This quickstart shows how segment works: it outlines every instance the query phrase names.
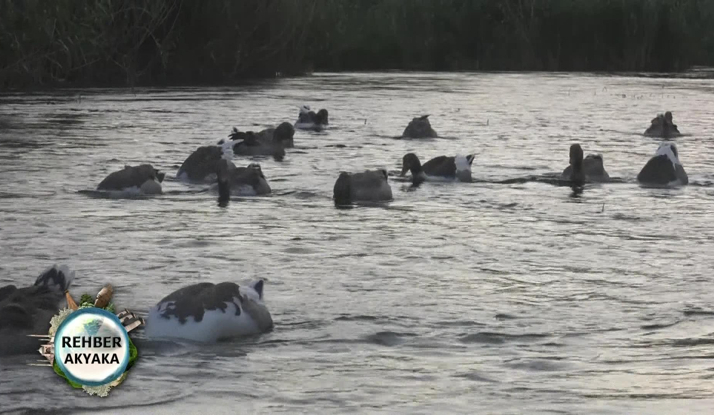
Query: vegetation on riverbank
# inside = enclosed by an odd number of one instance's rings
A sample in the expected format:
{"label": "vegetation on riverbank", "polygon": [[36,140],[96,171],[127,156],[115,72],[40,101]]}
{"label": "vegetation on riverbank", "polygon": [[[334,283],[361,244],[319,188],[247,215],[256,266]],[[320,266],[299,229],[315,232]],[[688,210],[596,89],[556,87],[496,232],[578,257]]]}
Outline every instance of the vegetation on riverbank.
{"label": "vegetation on riverbank", "polygon": [[680,71],[695,65],[714,65],[714,36],[709,23],[714,20],[714,2],[707,0],[269,0],[53,0],[0,0],[0,88],[66,84],[79,85],[225,84],[253,78],[298,74],[315,70],[539,70],[574,71]]}

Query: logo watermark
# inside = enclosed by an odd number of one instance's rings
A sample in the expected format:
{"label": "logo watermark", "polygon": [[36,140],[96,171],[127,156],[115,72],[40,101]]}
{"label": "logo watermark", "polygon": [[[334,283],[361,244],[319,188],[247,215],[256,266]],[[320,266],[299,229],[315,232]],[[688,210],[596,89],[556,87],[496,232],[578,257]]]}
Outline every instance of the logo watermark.
{"label": "logo watermark", "polygon": [[77,311],[68,316],[57,329],[54,340],[55,348],[55,362],[70,381],[89,386],[98,386],[110,383],[120,378],[124,373],[129,362],[130,354],[128,333],[116,316],[106,310],[94,307],[89,307]]}
{"label": "logo watermark", "polygon": [[126,378],[129,370],[138,358],[138,352],[128,333],[144,324],[144,320],[126,309],[115,315],[114,305],[110,302],[113,292],[111,285],[107,285],[100,291],[95,300],[88,294],[83,294],[78,306],[69,293],[65,291],[68,306],[52,318],[48,335],[32,335],[48,342],[40,347],[39,352],[45,357],[56,373],[63,378],[74,388],[80,388],[89,394],[106,397],[111,389],[121,384]]}

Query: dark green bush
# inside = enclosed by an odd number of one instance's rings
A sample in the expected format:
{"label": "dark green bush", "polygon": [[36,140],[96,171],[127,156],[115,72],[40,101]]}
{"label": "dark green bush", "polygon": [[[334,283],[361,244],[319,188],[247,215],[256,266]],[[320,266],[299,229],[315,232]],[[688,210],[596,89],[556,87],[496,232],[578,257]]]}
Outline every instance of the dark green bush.
{"label": "dark green bush", "polygon": [[267,0],[0,0],[0,88],[49,85],[226,84],[253,78],[298,74],[312,70],[380,70],[384,69],[433,70],[680,71],[695,65],[711,65],[714,60],[714,36],[710,23],[714,17],[714,0]]}

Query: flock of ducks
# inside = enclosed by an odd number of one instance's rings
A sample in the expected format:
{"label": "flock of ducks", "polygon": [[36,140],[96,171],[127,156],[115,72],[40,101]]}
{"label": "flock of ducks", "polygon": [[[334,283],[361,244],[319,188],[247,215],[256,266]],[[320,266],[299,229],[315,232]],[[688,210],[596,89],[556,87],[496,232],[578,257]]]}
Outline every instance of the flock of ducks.
{"label": "flock of ducks", "polygon": [[[259,132],[233,130],[226,140],[220,140],[217,144],[199,147],[181,165],[176,176],[182,182],[211,184],[211,190],[218,193],[221,205],[227,203],[231,196],[253,196],[271,193],[270,185],[258,163],[251,163],[245,167],[237,167],[233,162],[233,156],[271,156],[281,161],[286,155],[286,149],[293,148],[295,129],[322,131],[329,126],[329,114],[325,108],[315,112],[307,106],[302,106],[295,124],[284,122],[274,128],[265,129]],[[340,172],[333,189],[333,199],[337,205],[365,202],[389,201],[393,196],[386,170],[380,169],[354,173]],[[416,154],[410,153],[403,157],[401,177],[410,171],[413,184],[418,185],[427,180],[455,180],[465,182],[472,182],[471,169],[475,155],[438,156],[422,164]],[[688,177],[678,157],[678,151],[675,143],[664,141],[636,177],[641,184],[649,186],[675,186],[688,184]],[[122,170],[110,174],[97,188],[103,191],[136,192],[143,194],[160,194],[164,174],[147,164],[136,166],[127,166]],[[570,149],[570,163],[559,178],[579,187],[589,182],[607,182],[611,179],[605,169],[602,154],[589,154],[586,158],[580,144],[573,144]],[[671,111],[656,116],[645,132],[646,136],[668,139],[681,135],[673,120]],[[412,118],[402,134],[403,138],[434,138],[439,136],[431,126],[428,115]]]}
{"label": "flock of ducks", "polygon": [[[196,341],[214,341],[225,338],[265,332],[273,328],[272,318],[263,301],[264,281],[259,280],[240,286],[230,281],[218,284],[200,283],[181,288],[166,297],[148,311],[145,332],[148,338],[175,338]],[[265,195],[272,192],[259,164],[253,162],[246,167],[237,167],[232,161],[234,155],[285,157],[285,149],[294,147],[294,129],[322,131],[329,126],[328,111],[324,109],[314,112],[307,106],[302,106],[295,124],[286,123],[258,132],[233,130],[227,140],[220,140],[217,144],[199,147],[182,163],[175,177],[186,182],[208,184],[218,195],[219,204],[228,202],[231,196]],[[33,286],[18,289],[14,284],[0,288],[0,355],[36,350],[37,342],[27,334],[46,334],[51,316],[56,312],[74,277],[68,268],[53,266],[40,275]],[[333,197],[336,204],[392,200],[393,196],[386,169],[351,173],[341,171],[334,185]],[[474,155],[438,156],[422,164],[416,154],[410,153],[403,156],[401,177],[410,172],[414,186],[431,179],[470,182]],[[688,184],[688,177],[679,159],[676,144],[665,140],[637,176],[638,183],[650,186],[675,186]],[[101,191],[160,194],[165,175],[148,163],[137,166],[128,166],[107,176],[96,188]],[[559,177],[575,187],[582,187],[586,182],[610,182],[601,154],[590,154],[585,157],[581,144],[572,144],[570,148],[570,162]],[[681,135],[673,122],[671,111],[654,117],[644,135],[666,139]],[[412,119],[402,134],[403,138],[438,138],[426,115]]]}
{"label": "flock of ducks", "polygon": [[[688,177],[679,159],[676,144],[666,141],[660,144],[654,156],[646,163],[637,176],[637,181],[642,185],[654,187],[665,187],[680,186],[688,184]],[[570,164],[564,171],[561,177],[569,181],[575,186],[580,186],[588,182],[609,182],[610,178],[604,167],[602,155],[590,154],[583,159],[583,150],[579,144],[572,144],[570,150]],[[672,113],[668,111],[655,117],[645,132],[644,136],[667,139],[677,137],[681,135],[677,127],[673,122]]]}

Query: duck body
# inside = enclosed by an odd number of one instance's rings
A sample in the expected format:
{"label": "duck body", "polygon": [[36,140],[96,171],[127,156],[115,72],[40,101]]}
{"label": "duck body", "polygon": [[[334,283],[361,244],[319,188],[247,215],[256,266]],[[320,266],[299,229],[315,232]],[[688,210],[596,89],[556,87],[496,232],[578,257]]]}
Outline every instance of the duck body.
{"label": "duck body", "polygon": [[32,286],[19,288],[13,285],[0,287],[0,356],[36,352],[41,345],[37,338],[27,337],[31,334],[47,335],[50,325],[50,320],[59,311],[60,305],[65,297],[65,292],[71,285],[74,275],[66,266],[59,266],[55,265],[41,273]]}
{"label": "duck body", "polygon": [[97,190],[106,191],[139,193],[142,194],[162,194],[161,183],[166,175],[157,170],[150,164],[136,166],[125,166],[124,169],[111,173],[98,185]]}
{"label": "duck body", "polygon": [[392,199],[392,191],[388,182],[386,170],[378,170],[366,171],[359,173],[354,173],[342,172],[336,182],[333,191],[333,197],[336,204],[349,204],[355,202],[368,202],[387,201]]}
{"label": "duck body", "polygon": [[681,135],[677,126],[673,122],[672,112],[667,111],[666,113],[657,115],[654,119],[652,119],[650,127],[648,127],[644,133],[645,136],[667,139],[677,137]]}
{"label": "duck body", "polygon": [[432,128],[428,119],[429,115],[423,115],[425,116],[417,117],[413,118],[412,120],[405,129],[402,135],[403,138],[437,138],[438,136],[435,130]]}
{"label": "duck body", "polygon": [[261,135],[262,132],[257,134],[253,132],[250,131],[246,132],[239,132],[232,138],[233,142],[233,151],[235,155],[246,156],[271,156],[281,160],[285,155],[285,148],[281,145],[265,138],[265,134]]}
{"label": "duck body", "polygon": [[[603,157],[599,154],[590,154],[582,160],[582,172],[584,175],[584,182],[608,182],[610,179],[609,174],[605,171],[604,166]],[[573,165],[569,165],[564,170],[561,176],[562,179],[566,180],[570,180],[573,173]]]}
{"label": "duck body", "polygon": [[220,340],[258,334],[270,331],[273,327],[272,317],[263,301],[263,280],[259,280],[247,285],[239,285],[231,282],[215,283],[199,283],[182,288],[163,298],[157,305],[150,309],[146,321],[145,334],[149,339],[170,338],[201,342],[215,342]]}
{"label": "duck body", "polygon": [[229,138],[233,141],[232,145],[234,154],[245,156],[272,156],[281,160],[285,155],[285,148],[290,148],[294,147],[294,134],[295,130],[290,123],[281,123],[278,127],[266,129],[256,133],[251,131],[241,132],[234,128]]}
{"label": "duck body", "polygon": [[227,202],[231,196],[250,196],[265,195],[271,193],[271,189],[261,169],[260,165],[256,163],[252,163],[246,167],[236,167],[231,161],[225,160],[221,160],[217,176],[217,182],[213,189],[218,191],[220,202]]}
{"label": "duck body", "polygon": [[196,149],[183,163],[180,167],[177,173],[177,178],[183,181],[195,183],[211,183],[215,182],[220,160],[226,158],[230,158],[231,154],[226,155],[226,152],[233,152],[230,143],[221,145],[217,145],[203,146]]}
{"label": "duck body", "polygon": [[329,112],[325,109],[321,109],[317,112],[311,111],[309,106],[303,106],[300,110],[298,118],[294,125],[295,129],[318,131],[318,132],[324,130],[329,124]]}
{"label": "duck body", "polygon": [[455,156],[440,156],[433,158],[422,165],[417,156],[413,153],[409,153],[403,157],[401,176],[405,176],[407,171],[411,171],[413,184],[418,184],[424,181],[445,180],[458,180],[464,182],[472,182],[471,166],[475,156],[471,155],[463,156],[459,155]]}
{"label": "duck body", "polygon": [[637,177],[638,182],[643,185],[657,187],[668,187],[688,185],[688,176],[681,163],[678,158],[678,150],[674,143],[665,142],[660,145],[654,157],[649,160],[640,172]]}

